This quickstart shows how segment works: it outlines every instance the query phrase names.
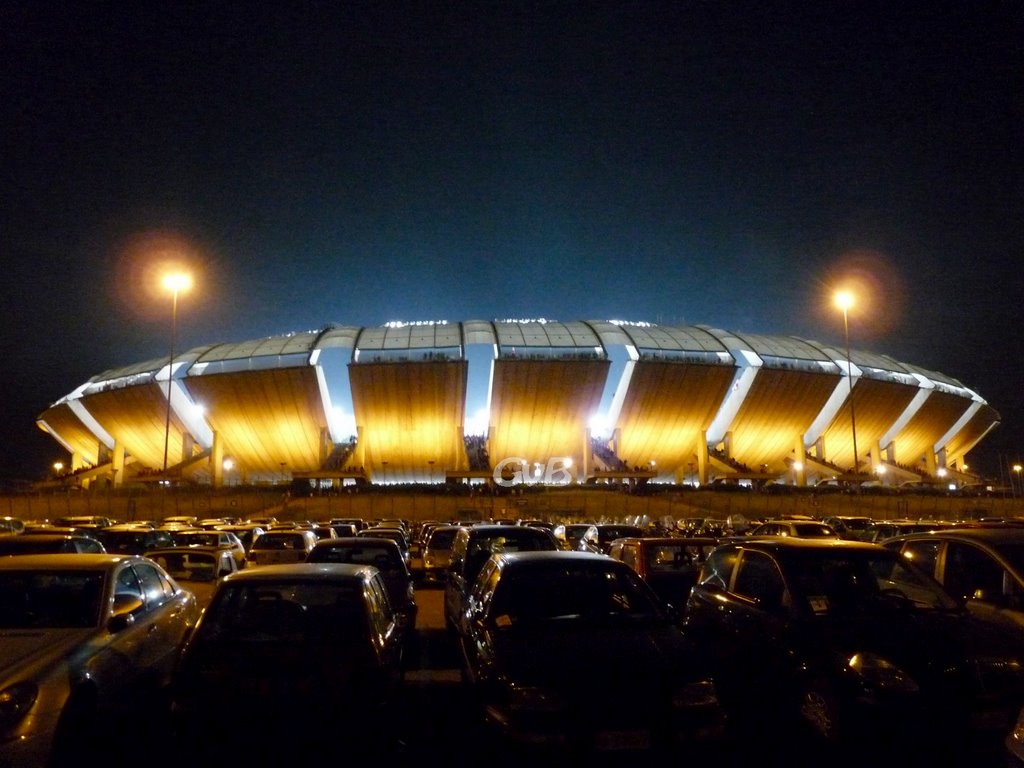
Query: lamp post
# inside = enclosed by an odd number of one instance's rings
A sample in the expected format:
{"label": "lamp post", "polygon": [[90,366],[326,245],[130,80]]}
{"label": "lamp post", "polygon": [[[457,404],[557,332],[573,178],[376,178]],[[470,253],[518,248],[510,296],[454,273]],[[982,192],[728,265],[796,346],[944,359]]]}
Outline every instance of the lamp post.
{"label": "lamp post", "polygon": [[192,284],[192,279],[190,274],[182,272],[173,272],[165,275],[162,281],[163,287],[172,293],[171,335],[170,340],[170,353],[168,367],[168,374],[166,398],[167,399],[166,410],[164,451],[163,460],[163,472],[166,473],[168,461],[169,434],[171,411],[171,389],[176,337],[176,322],[178,298],[180,293],[189,289]]}
{"label": "lamp post", "polygon": [[848,378],[852,439],[854,458],[854,475],[859,474],[859,456],[857,446],[855,412],[853,396],[852,360],[850,350],[848,313],[854,302],[854,296],[849,291],[838,291],[835,296],[836,305],[842,310],[843,316],[847,364],[848,365],[847,374]]}

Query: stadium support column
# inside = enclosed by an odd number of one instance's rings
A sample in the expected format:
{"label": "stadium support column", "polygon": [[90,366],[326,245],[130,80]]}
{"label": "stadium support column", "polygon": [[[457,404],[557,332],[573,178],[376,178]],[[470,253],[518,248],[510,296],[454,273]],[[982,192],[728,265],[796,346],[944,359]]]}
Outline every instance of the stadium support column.
{"label": "stadium support column", "polygon": [[585,483],[591,477],[591,473],[593,461],[591,442],[591,431],[589,427],[585,427],[583,431],[582,460],[582,478],[581,482]]}
{"label": "stadium support column", "polygon": [[[467,471],[469,468],[469,462],[466,447],[464,424],[460,424],[456,427],[455,436],[454,454],[456,458],[456,471]],[[442,483],[446,480],[447,475],[446,468],[442,466]]]}
{"label": "stadium support column", "polygon": [[698,461],[698,481],[701,486],[707,483],[708,469],[708,459],[709,455],[707,437],[707,430],[702,430],[696,452]]}
{"label": "stadium support column", "polygon": [[223,485],[223,443],[218,432],[214,430],[211,450],[210,465],[213,488],[221,488]]}
{"label": "stadium support column", "polygon": [[803,439],[802,437],[798,437],[794,450],[794,463],[795,467],[794,477],[796,486],[804,487],[807,483],[807,474],[806,467],[807,457]]}
{"label": "stadium support column", "polygon": [[925,460],[926,470],[929,476],[936,477],[938,468],[937,456],[933,450],[929,449],[925,454],[924,458]]}
{"label": "stadium support column", "polygon": [[111,458],[111,465],[113,480],[113,486],[116,488],[121,486],[123,482],[125,459],[125,452],[124,445],[119,441],[115,441],[115,443]]}
{"label": "stadium support column", "polygon": [[876,479],[878,476],[878,470],[882,463],[881,448],[877,441],[872,441],[869,451],[870,461],[870,468]]}

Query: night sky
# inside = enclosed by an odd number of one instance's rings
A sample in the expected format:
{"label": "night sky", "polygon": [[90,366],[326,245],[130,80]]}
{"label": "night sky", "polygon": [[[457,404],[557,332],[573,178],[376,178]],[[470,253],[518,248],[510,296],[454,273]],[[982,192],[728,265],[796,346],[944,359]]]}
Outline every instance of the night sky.
{"label": "night sky", "polygon": [[832,289],[852,275],[866,292],[850,315],[851,344],[954,377],[991,403],[1003,422],[968,459],[989,476],[1024,453],[1021,310],[1024,239],[1024,3],[729,2],[595,3],[201,3],[133,4],[10,2],[0,4],[0,242],[4,265],[0,474],[17,478],[40,478],[65,452],[34,423],[48,405],[107,369],[167,355],[172,302],[155,288],[155,268],[171,254],[190,262],[199,282],[178,304],[178,349],[339,325],[377,325],[390,320],[529,318],[647,320],[843,343],[842,315],[831,304]]}

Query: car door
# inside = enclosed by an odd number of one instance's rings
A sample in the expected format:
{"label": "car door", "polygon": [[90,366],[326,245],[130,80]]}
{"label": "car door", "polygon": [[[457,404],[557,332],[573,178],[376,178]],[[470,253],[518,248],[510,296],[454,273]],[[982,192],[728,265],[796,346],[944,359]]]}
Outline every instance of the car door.
{"label": "car door", "polygon": [[[90,675],[97,680],[99,695],[106,698],[105,706],[114,709],[126,698],[121,694],[128,694],[129,699],[152,695],[169,676],[170,668],[167,662],[167,639],[158,626],[160,614],[148,608],[144,587],[131,563],[126,561],[119,564],[112,575],[113,587],[113,617],[109,619],[111,630],[105,652],[96,656],[91,663]],[[129,601],[136,606],[129,616],[118,616],[119,606]]]}
{"label": "car door", "polygon": [[784,676],[787,661],[782,640],[788,632],[787,590],[780,570],[771,556],[759,551],[729,549],[713,552],[704,569],[701,582],[691,593],[686,612],[685,626],[709,654],[723,689],[723,695],[749,700],[768,694]]}
{"label": "car door", "polygon": [[945,556],[941,562],[940,581],[953,596],[965,600],[969,611],[984,621],[1024,628],[1024,606],[1021,589],[1011,573],[989,552],[969,541],[950,541],[946,543]]}

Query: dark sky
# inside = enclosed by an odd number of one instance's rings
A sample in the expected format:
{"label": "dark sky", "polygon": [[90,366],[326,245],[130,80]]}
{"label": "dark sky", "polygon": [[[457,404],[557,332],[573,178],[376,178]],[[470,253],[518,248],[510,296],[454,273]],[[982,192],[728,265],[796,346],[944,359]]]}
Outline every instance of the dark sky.
{"label": "dark sky", "polygon": [[0,4],[0,244],[4,262],[0,473],[38,478],[64,451],[34,425],[40,412],[98,372],[167,355],[171,301],[154,290],[153,265],[162,254],[183,253],[197,271],[198,285],[179,304],[179,348],[340,325],[376,325],[391,320],[526,318],[643,320],[843,342],[842,316],[829,304],[833,286],[852,272],[868,290],[850,316],[851,344],[954,377],[992,404],[1004,421],[969,458],[992,474],[1024,445],[1021,322],[1024,214],[1024,4],[1018,3],[595,2],[335,3]]}

